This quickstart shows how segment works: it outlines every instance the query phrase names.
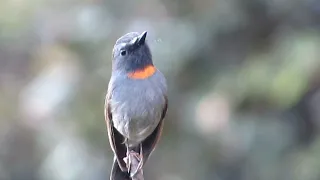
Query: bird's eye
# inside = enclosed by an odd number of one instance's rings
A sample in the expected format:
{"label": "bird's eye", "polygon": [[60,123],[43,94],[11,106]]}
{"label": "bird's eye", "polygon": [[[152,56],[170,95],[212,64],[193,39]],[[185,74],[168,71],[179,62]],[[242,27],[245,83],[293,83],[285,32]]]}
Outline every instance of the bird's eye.
{"label": "bird's eye", "polygon": [[126,50],[121,50],[120,52],[121,56],[125,56],[127,54]]}

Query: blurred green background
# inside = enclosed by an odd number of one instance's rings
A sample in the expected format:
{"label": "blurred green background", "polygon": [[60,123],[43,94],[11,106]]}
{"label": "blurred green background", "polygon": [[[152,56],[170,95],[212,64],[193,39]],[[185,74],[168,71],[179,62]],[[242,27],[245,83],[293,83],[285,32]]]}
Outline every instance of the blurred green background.
{"label": "blurred green background", "polygon": [[117,0],[113,1],[95,0],[0,0],[0,180],[108,180],[113,157],[108,141],[103,112],[105,94],[110,76],[112,48],[117,38],[130,31],[148,31],[147,39],[153,53],[154,62],[167,78],[169,90],[169,108],[162,137],[160,143],[145,167],[145,180],[316,180],[320,179],[320,45],[320,0],[139,0],[133,1]]}

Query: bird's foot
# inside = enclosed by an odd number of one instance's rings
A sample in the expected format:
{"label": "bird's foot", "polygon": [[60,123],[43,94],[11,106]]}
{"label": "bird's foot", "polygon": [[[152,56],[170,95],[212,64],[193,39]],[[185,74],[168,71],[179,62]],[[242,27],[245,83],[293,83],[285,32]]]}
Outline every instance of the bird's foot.
{"label": "bird's foot", "polygon": [[126,161],[127,172],[130,173],[131,165],[132,161],[131,157],[131,153],[127,150],[126,157],[124,159],[125,163]]}
{"label": "bird's foot", "polygon": [[140,155],[139,153],[135,153],[133,154],[136,160],[139,162],[138,165],[133,173],[131,173],[131,177],[133,177],[142,169],[143,165],[143,157],[142,146],[140,143]]}
{"label": "bird's foot", "polygon": [[139,162],[137,166],[135,167],[134,172],[130,173],[131,178],[132,177],[135,177],[138,172],[142,169],[143,165],[143,156],[138,153],[134,152],[132,154],[137,162]]}

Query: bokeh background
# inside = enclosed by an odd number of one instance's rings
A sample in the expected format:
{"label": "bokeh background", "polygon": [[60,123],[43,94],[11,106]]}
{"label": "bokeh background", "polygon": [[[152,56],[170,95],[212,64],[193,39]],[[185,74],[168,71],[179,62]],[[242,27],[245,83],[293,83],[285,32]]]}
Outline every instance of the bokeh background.
{"label": "bokeh background", "polygon": [[130,31],[148,31],[148,42],[153,52],[154,62],[167,78],[169,89],[169,108],[161,141],[145,168],[145,180],[315,180],[320,179],[320,32],[320,1],[316,0],[140,0],[133,1],[119,0],[114,1],[92,0],[0,0],[0,180],[108,180],[113,158],[107,136],[103,112],[104,100],[111,69],[111,51],[117,38]]}

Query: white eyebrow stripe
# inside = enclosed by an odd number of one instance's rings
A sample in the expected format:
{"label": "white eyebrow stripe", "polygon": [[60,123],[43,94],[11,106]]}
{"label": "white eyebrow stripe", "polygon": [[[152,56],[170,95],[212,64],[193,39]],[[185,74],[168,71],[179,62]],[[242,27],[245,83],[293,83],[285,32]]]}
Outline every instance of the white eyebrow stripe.
{"label": "white eyebrow stripe", "polygon": [[138,37],[133,38],[130,42],[132,44],[134,44],[138,39]]}
{"label": "white eyebrow stripe", "polygon": [[126,43],[122,43],[121,44],[120,43],[118,47],[120,48],[118,49],[121,49],[126,46]]}
{"label": "white eyebrow stripe", "polygon": [[122,50],[126,45],[126,43],[121,43],[116,46],[117,50],[118,51]]}

